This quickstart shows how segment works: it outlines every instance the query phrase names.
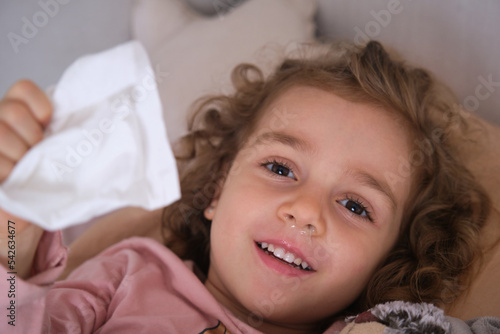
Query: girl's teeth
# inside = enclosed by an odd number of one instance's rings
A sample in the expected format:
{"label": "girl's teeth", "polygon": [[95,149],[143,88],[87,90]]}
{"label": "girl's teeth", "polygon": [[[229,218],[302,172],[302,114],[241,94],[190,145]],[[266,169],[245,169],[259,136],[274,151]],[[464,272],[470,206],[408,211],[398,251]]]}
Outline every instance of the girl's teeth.
{"label": "girl's teeth", "polygon": [[283,260],[284,260],[289,263],[290,263],[294,262],[295,258],[295,257],[291,252],[290,254],[289,252],[284,255]]}
{"label": "girl's teeth", "polygon": [[276,247],[278,248],[275,248],[274,252],[274,256],[278,258],[283,259],[283,258],[285,254],[285,252],[283,248]]}
{"label": "girl's teeth", "polygon": [[289,252],[285,252],[284,248],[279,247],[275,247],[273,244],[269,244],[264,242],[259,244],[259,245],[263,250],[267,250],[268,252],[273,254],[274,256],[287,262],[291,264],[293,264],[292,263],[298,267],[300,267],[305,270],[307,269],[311,270],[311,269],[307,263],[300,258],[295,256],[293,253]]}

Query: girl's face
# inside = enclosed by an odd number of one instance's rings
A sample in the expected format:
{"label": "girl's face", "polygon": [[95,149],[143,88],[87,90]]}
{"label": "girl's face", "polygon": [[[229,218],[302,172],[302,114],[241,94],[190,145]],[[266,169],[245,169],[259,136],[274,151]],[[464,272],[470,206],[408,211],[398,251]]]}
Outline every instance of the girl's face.
{"label": "girl's face", "polygon": [[[205,209],[205,217],[212,219],[210,265],[206,286],[220,302],[245,321],[262,330],[268,326],[298,326],[311,325],[344,309],[357,298],[376,269],[385,258],[395,242],[399,231],[403,208],[410,188],[410,179],[400,175],[402,161],[408,161],[409,143],[406,131],[389,113],[368,105],[350,102],[330,93],[312,87],[292,87],[279,96],[265,111],[255,130],[235,159],[219,195],[212,203],[213,209]],[[398,182],[393,181],[396,174]]]}

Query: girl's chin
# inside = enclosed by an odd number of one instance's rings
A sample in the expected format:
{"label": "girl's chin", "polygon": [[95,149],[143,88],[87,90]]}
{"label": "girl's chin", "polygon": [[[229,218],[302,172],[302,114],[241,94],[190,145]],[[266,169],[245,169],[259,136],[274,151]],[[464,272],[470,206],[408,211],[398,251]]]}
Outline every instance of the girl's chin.
{"label": "girl's chin", "polygon": [[[307,296],[302,296],[289,288],[279,289],[281,290],[274,289],[268,290],[264,289],[253,293],[245,291],[245,295],[240,298],[244,301],[244,305],[240,304],[240,318],[244,319],[255,328],[254,324],[267,324],[282,325],[287,328],[294,327],[311,327],[323,322],[340,310],[336,308],[332,308],[326,309],[325,307],[308,305],[304,302]],[[331,306],[336,302],[333,300]]]}
{"label": "girl's chin", "polygon": [[[275,332],[278,328],[287,329],[296,329],[308,333],[315,332],[321,325],[326,323],[328,316],[320,317],[316,314],[314,315],[304,316],[304,310],[300,309],[298,310],[294,308],[293,310],[286,308],[284,303],[271,304],[266,305],[262,305],[246,312],[248,313],[244,317],[249,325],[263,332]],[[273,327],[276,330],[272,330]]]}

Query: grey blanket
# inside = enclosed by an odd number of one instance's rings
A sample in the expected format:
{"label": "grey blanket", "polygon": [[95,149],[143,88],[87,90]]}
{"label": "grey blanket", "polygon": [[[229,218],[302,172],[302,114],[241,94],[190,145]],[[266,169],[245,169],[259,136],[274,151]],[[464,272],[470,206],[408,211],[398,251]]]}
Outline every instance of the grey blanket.
{"label": "grey blanket", "polygon": [[446,317],[450,324],[450,333],[455,334],[500,334],[500,318],[490,317],[482,317],[469,320],[465,322],[459,319],[450,317]]}
{"label": "grey blanket", "polygon": [[394,301],[383,304],[379,304],[366,312],[352,317],[347,318],[343,325],[339,327],[332,333],[355,333],[366,334],[370,333],[399,334],[417,334],[421,333],[436,334],[500,334],[500,318],[490,317],[481,317],[465,321],[445,315],[443,310],[431,304],[423,303],[414,303],[399,301]]}

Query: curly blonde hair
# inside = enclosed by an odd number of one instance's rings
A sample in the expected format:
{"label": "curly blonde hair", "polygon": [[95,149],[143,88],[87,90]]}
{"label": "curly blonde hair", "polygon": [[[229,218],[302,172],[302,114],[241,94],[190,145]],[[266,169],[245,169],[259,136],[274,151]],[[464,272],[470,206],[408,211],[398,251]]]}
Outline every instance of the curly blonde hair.
{"label": "curly blonde hair", "polygon": [[389,181],[396,182],[407,173],[412,173],[412,187],[408,198],[398,240],[385,261],[376,272],[352,309],[356,312],[386,301],[397,300],[439,303],[456,297],[464,286],[473,263],[479,253],[478,234],[490,210],[490,199],[471,174],[457,158],[457,134],[466,132],[468,126],[457,111],[458,105],[454,96],[442,85],[436,82],[426,70],[412,67],[391,55],[377,42],[371,41],[365,46],[343,43],[332,46],[327,51],[312,57],[285,59],[272,75],[266,78],[257,67],[247,64],[238,65],[231,74],[236,93],[230,95],[206,97],[197,102],[196,111],[189,123],[189,133],[180,140],[175,150],[179,166],[182,198],[164,210],[163,225],[165,244],[182,258],[193,260],[204,273],[208,272],[211,222],[204,218],[204,211],[223,184],[225,175],[239,150],[252,132],[262,110],[281,92],[294,85],[312,86],[331,92],[348,100],[381,106],[395,114],[406,123],[413,143],[410,159],[399,166],[400,175],[389,175]]}

